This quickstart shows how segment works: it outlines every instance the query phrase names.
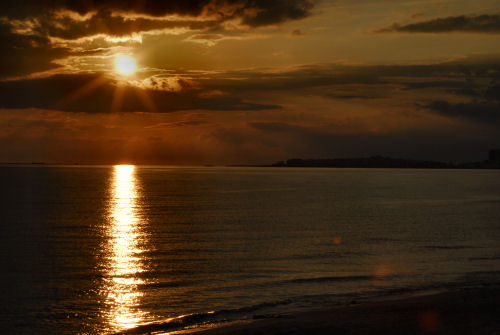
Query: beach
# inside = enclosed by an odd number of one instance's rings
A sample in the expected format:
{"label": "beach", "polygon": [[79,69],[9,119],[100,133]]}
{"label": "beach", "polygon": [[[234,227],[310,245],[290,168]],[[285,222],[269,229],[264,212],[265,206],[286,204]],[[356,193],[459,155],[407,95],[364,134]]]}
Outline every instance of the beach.
{"label": "beach", "polygon": [[377,301],[358,303],[354,301],[349,305],[339,306],[323,309],[304,312],[279,315],[262,315],[256,319],[208,328],[183,331],[182,334],[212,335],[229,334],[239,335],[262,334],[349,334],[357,335],[380,334],[500,334],[500,320],[498,312],[500,308],[500,286],[496,284],[482,287],[456,290],[445,292],[408,297],[387,298]]}

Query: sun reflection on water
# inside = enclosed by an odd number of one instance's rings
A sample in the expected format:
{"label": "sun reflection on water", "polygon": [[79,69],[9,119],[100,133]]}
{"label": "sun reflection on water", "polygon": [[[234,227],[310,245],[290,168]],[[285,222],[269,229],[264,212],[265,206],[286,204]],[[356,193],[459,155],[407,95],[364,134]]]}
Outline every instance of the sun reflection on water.
{"label": "sun reflection on water", "polygon": [[106,263],[104,267],[106,269],[104,290],[106,307],[104,313],[110,328],[115,331],[129,328],[139,325],[145,320],[146,313],[140,309],[139,301],[142,295],[138,285],[145,283],[138,275],[145,270],[143,258],[141,254],[145,251],[143,247],[145,235],[142,229],[142,222],[138,205],[139,191],[135,174],[135,165],[118,165],[114,167],[110,190],[109,223],[106,233],[108,237],[105,248],[106,252]]}

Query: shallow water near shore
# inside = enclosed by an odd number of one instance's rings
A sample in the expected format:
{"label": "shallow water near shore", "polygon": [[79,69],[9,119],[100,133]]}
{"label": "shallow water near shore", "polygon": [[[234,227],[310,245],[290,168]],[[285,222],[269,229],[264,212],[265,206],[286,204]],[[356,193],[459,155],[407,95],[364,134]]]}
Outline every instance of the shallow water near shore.
{"label": "shallow water near shore", "polygon": [[500,170],[318,169],[268,168],[184,168],[125,166],[75,167],[51,166],[1,166],[0,171],[2,208],[0,215],[2,233],[0,237],[2,280],[1,322],[8,333],[98,334],[140,329],[145,324],[162,324],[165,331],[204,323],[263,317],[274,314],[405,292],[477,285],[497,277],[500,268]]}

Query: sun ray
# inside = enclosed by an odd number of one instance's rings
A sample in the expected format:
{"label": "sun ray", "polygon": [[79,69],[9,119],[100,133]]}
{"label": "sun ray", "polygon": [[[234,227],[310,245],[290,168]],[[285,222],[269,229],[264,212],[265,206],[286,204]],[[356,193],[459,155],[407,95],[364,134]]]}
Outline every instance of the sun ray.
{"label": "sun ray", "polygon": [[105,84],[106,80],[103,76],[99,76],[71,93],[67,96],[64,97],[58,101],[53,105],[53,108],[58,109],[63,107],[78,99],[96,89],[104,84]]}
{"label": "sun ray", "polygon": [[134,91],[139,98],[151,113],[157,112],[157,110],[156,106],[151,98],[144,89],[135,88]]}
{"label": "sun ray", "polygon": [[111,112],[119,112],[122,104],[123,98],[125,91],[125,87],[122,85],[116,85],[114,90],[110,108]]}

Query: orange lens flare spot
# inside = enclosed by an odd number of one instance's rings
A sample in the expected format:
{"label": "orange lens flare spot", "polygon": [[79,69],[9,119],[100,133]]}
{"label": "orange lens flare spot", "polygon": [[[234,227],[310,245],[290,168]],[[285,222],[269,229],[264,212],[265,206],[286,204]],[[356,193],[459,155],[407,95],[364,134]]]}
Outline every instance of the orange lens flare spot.
{"label": "orange lens flare spot", "polygon": [[373,276],[374,280],[383,280],[390,275],[391,271],[391,269],[390,265],[386,264],[384,264],[376,267]]}
{"label": "orange lens flare spot", "polygon": [[427,311],[421,316],[420,323],[421,328],[424,333],[430,333],[435,332],[438,328],[440,323],[439,321],[439,317],[437,313],[432,311]]}

